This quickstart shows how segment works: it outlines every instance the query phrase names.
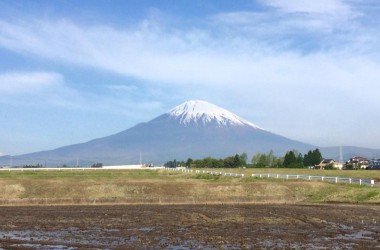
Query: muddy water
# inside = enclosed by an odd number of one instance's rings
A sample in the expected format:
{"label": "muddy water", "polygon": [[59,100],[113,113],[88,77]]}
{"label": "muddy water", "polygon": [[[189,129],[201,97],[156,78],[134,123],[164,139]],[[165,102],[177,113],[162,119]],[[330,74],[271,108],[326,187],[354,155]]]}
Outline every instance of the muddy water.
{"label": "muddy water", "polygon": [[380,206],[358,206],[336,205],[312,206],[278,205],[173,205],[169,206],[149,205],[139,205],[119,206],[62,206],[40,207],[0,207],[0,249],[135,249],[243,249],[261,248],[270,249],[373,249],[380,248]]}

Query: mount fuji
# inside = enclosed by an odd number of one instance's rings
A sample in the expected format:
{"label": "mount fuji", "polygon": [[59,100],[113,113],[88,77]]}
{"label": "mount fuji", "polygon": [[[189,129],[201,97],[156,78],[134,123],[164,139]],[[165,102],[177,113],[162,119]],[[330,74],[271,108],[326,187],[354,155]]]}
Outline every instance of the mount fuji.
{"label": "mount fuji", "polygon": [[[221,158],[239,153],[245,152],[249,155],[260,152],[266,153],[271,150],[278,155],[283,155],[287,150],[296,149],[303,153],[316,147],[269,132],[242,118],[224,109],[205,101],[193,100],[182,104],[148,122],[138,124],[126,130],[116,134],[82,143],[63,147],[52,150],[33,153],[13,157],[13,165],[40,164],[49,166],[74,165],[79,162],[79,165],[86,165],[98,162],[105,164],[137,164],[142,156],[143,163],[163,163],[169,160],[185,160],[189,158],[197,159],[207,157]],[[10,157],[2,157],[4,161]]]}

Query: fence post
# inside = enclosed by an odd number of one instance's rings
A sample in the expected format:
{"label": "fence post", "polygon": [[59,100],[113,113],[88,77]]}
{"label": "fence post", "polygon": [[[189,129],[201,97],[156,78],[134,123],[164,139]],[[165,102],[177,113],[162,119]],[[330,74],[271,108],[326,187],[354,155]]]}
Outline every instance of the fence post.
{"label": "fence post", "polygon": [[360,185],[362,185],[362,179],[359,180]]}
{"label": "fence post", "polygon": [[352,184],[352,180],[353,179],[349,178],[349,184]]}
{"label": "fence post", "polygon": [[374,180],[371,180],[371,187],[375,186],[374,185]]}
{"label": "fence post", "polygon": [[335,182],[338,183],[338,178],[337,176]]}
{"label": "fence post", "polygon": [[287,173],[286,178],[287,180],[289,177]]}
{"label": "fence post", "polygon": [[324,181],[324,177],[322,175],[322,181]]}
{"label": "fence post", "polygon": [[308,176],[308,179],[311,180],[311,176]]}
{"label": "fence post", "polygon": [[278,180],[279,176],[277,173],[277,178]]}

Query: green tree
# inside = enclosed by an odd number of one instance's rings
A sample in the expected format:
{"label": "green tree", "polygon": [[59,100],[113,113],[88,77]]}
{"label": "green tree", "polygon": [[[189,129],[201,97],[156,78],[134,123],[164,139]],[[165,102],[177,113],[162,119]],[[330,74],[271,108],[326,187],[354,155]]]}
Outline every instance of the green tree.
{"label": "green tree", "polygon": [[294,151],[289,151],[285,154],[284,159],[283,165],[286,169],[287,168],[291,167],[291,165],[295,164],[297,161],[296,157],[294,153]]}
{"label": "green tree", "polygon": [[320,163],[323,159],[322,155],[317,147],[314,151],[313,149],[312,156],[312,161],[313,165],[316,165]]}
{"label": "green tree", "polygon": [[252,162],[252,166],[258,168],[262,168],[267,167],[271,168],[275,167],[279,167],[282,165],[282,161],[281,158],[276,158],[278,157],[274,156],[273,150],[270,150],[270,152],[268,154],[258,153],[253,156],[251,162]]}
{"label": "green tree", "polygon": [[305,166],[303,164],[303,155],[300,153],[298,153],[297,158],[297,164],[301,167]]}
{"label": "green tree", "polygon": [[318,148],[316,148],[316,149],[312,151],[310,149],[307,154],[304,155],[304,159],[303,162],[304,166],[313,166],[317,165],[321,162],[323,158]]}
{"label": "green tree", "polygon": [[103,166],[103,164],[101,163],[95,163],[91,165],[91,168],[102,168]]}
{"label": "green tree", "polygon": [[243,152],[245,153],[243,153],[239,156],[240,160],[240,163],[243,165],[241,166],[246,166],[247,164],[247,160],[248,158],[247,153]]}
{"label": "green tree", "polygon": [[327,170],[334,170],[335,169],[333,164],[329,164],[325,166],[324,169]]}
{"label": "green tree", "polygon": [[191,164],[193,163],[193,160],[190,158],[188,158],[185,164],[185,166],[189,168],[190,166],[191,168]]}
{"label": "green tree", "polygon": [[276,158],[273,153],[273,149],[272,151],[271,149],[267,157],[267,164],[269,167],[273,167],[274,165],[274,161],[275,163]]}
{"label": "green tree", "polygon": [[299,153],[295,150],[291,150],[293,151],[288,151],[285,155],[283,165],[283,167],[288,168],[302,168],[303,166],[303,159],[302,154]]}
{"label": "green tree", "polygon": [[185,164],[182,162],[177,162],[175,158],[173,161],[169,161],[164,164],[165,167],[173,168],[182,166]]}
{"label": "green tree", "polygon": [[309,166],[313,166],[316,164],[313,164],[312,157],[312,152],[310,149],[307,154],[304,155],[304,160],[303,162],[304,166],[308,167]]}
{"label": "green tree", "polygon": [[223,159],[223,167],[228,168],[237,168],[241,166],[242,166],[242,164],[240,160],[240,158],[238,154],[234,155],[236,156],[230,156]]}
{"label": "green tree", "polygon": [[263,155],[262,153],[259,153],[255,154],[252,158],[251,163],[252,163],[254,167],[263,167],[266,165],[261,165],[262,162],[261,159]]}

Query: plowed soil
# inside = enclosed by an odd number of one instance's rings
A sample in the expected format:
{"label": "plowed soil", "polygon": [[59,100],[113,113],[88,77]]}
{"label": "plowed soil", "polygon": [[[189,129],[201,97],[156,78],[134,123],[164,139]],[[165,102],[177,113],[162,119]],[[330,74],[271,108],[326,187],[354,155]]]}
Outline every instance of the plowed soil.
{"label": "plowed soil", "polygon": [[0,249],[113,249],[227,249],[363,249],[371,249],[380,248],[380,206],[329,205],[193,205],[110,205],[106,206],[34,206],[0,207]]}

